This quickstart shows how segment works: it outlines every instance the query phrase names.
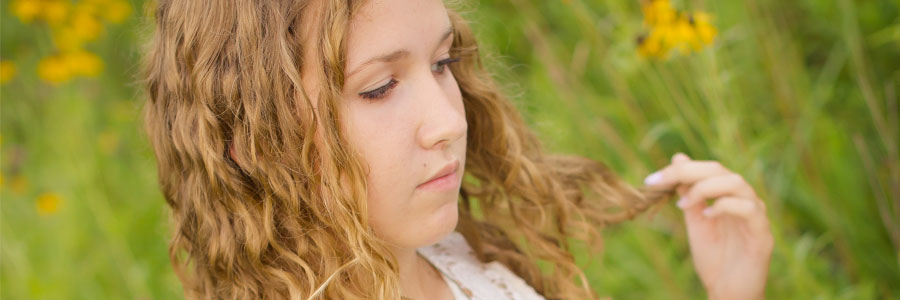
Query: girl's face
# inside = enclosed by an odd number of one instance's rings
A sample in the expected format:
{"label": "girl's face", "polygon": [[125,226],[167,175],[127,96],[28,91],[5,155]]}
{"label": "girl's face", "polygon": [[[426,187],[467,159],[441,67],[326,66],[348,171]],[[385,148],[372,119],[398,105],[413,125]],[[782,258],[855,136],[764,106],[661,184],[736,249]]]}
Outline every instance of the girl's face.
{"label": "girl's face", "polygon": [[353,146],[360,151],[369,168],[368,178],[368,204],[370,221],[377,235],[398,247],[416,248],[436,242],[455,228],[457,221],[457,202],[465,162],[467,125],[461,94],[457,83],[447,64],[454,61],[449,54],[452,41],[451,22],[441,0],[369,0],[355,13],[349,34],[342,105],[344,119],[342,123]]}

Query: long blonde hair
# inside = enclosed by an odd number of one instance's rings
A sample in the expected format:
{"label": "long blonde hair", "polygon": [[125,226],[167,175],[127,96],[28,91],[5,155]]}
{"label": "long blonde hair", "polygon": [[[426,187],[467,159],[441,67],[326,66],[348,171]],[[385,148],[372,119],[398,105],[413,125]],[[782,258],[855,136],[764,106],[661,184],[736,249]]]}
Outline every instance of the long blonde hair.
{"label": "long blonde hair", "polygon": [[[160,187],[172,213],[172,236],[168,253],[188,299],[253,298],[400,299],[398,266],[385,243],[377,238],[368,223],[366,207],[366,182],[361,160],[340,130],[338,103],[341,90],[347,26],[358,1],[326,1],[316,23],[300,18],[309,1],[160,1],[154,11],[155,33],[145,52],[142,83],[148,98],[144,108],[145,129],[156,154]],[[626,220],[667,198],[668,192],[641,191],[621,181],[604,164],[583,157],[546,154],[514,106],[499,90],[482,64],[473,33],[458,13],[449,12],[455,33],[451,54],[462,59],[450,67],[462,92],[468,124],[466,176],[460,191],[460,217],[457,230],[462,233],[482,261],[500,261],[549,299],[587,299],[596,297],[580,269],[575,265],[568,238],[576,238],[599,246],[601,227]],[[311,46],[321,67],[308,73],[322,86],[318,95],[307,95],[301,84],[302,52]],[[301,44],[302,32],[314,32],[311,45]],[[537,261],[548,261],[551,272],[542,272]]]}

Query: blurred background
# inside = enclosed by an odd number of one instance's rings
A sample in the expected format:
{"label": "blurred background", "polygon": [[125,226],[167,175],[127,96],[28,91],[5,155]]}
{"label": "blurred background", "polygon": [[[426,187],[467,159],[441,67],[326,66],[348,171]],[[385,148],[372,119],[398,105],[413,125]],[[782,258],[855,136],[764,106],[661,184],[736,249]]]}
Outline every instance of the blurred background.
{"label": "blurred background", "polygon": [[[629,182],[640,186],[645,175],[667,164],[671,155],[681,150],[695,159],[716,160],[744,176],[767,203],[776,241],[766,293],[770,299],[900,299],[900,131],[898,127],[898,94],[900,90],[900,2],[893,0],[753,0],[713,1],[485,0],[461,4],[477,34],[488,65],[551,151],[587,156],[607,163]],[[181,299],[180,286],[167,258],[167,210],[157,186],[153,154],[141,130],[139,115],[142,100],[136,78],[141,48],[152,30],[147,25],[149,3],[133,0],[0,0],[0,219],[0,299]],[[706,296],[691,264],[681,212],[670,205],[657,212],[606,230],[604,256],[590,258],[582,247],[577,257],[599,294],[617,299],[701,299]]]}

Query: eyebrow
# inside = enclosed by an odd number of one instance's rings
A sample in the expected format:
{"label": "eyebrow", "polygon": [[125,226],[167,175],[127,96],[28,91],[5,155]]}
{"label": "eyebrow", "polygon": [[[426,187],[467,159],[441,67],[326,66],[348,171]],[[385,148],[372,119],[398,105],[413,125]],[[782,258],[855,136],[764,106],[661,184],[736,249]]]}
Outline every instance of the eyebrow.
{"label": "eyebrow", "polygon": [[[409,50],[405,49],[400,49],[390,53],[378,56],[371,58],[358,66],[355,70],[347,74],[345,77],[349,77],[354,74],[362,70],[364,66],[374,63],[378,62],[382,62],[389,63],[406,57],[410,54]],[[439,44],[444,41],[448,38],[453,34],[453,27],[451,26],[443,33],[441,37],[438,41],[438,45]]]}

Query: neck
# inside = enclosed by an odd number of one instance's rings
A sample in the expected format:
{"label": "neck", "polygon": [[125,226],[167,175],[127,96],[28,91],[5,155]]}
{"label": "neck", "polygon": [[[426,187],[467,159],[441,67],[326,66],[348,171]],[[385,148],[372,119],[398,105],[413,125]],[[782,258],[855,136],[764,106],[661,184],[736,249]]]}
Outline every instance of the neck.
{"label": "neck", "polygon": [[402,249],[394,248],[393,252],[398,262],[401,290],[404,297],[415,299],[430,299],[433,292],[439,290],[437,284],[442,283],[442,279],[438,270],[422,257],[417,254],[416,249]]}

